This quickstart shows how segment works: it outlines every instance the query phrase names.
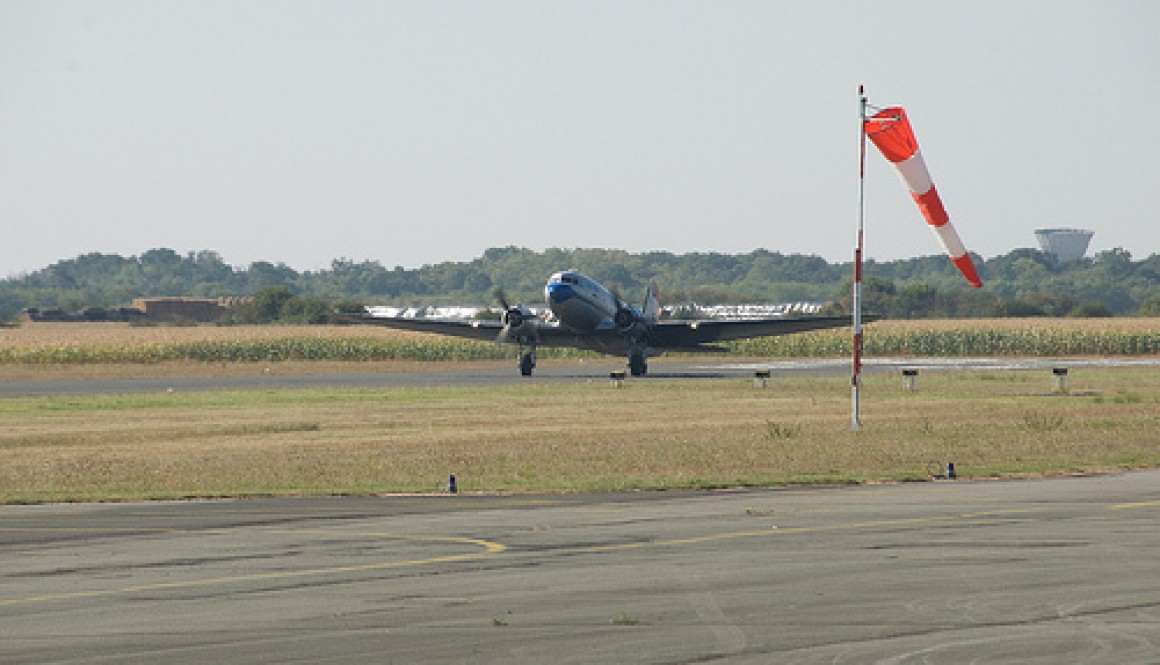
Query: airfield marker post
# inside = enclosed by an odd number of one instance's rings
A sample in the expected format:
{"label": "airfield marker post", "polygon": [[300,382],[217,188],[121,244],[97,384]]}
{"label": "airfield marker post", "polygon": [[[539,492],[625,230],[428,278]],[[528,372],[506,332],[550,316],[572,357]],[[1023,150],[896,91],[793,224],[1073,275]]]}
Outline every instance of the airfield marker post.
{"label": "airfield marker post", "polygon": [[904,391],[912,392],[917,389],[917,384],[918,370],[916,369],[910,368],[908,369],[903,369],[901,373],[902,375],[902,387]]}
{"label": "airfield marker post", "polygon": [[771,370],[766,368],[756,369],[754,376],[754,387],[759,388],[766,388],[771,377]]}

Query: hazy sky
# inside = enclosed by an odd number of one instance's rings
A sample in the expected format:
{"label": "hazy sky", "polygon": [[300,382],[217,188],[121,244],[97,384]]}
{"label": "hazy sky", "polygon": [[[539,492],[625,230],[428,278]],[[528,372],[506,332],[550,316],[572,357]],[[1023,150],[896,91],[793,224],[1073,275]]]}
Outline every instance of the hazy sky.
{"label": "hazy sky", "polygon": [[[1095,229],[1091,252],[1122,246],[1140,260],[1160,249],[1160,1],[898,1],[528,1],[0,0],[0,276],[11,276],[92,251],[134,255],[149,249],[216,250],[233,266],[264,260],[304,269],[328,268],[332,259],[377,260],[389,267],[472,259],[493,245],[744,253],[758,248],[849,261],[855,240],[858,178],[858,84],[865,84],[872,103],[905,105],[935,182],[966,247],[988,258],[1035,244],[1033,229],[1049,225]],[[942,253],[892,169],[871,147],[867,176],[867,254],[881,260]]]}

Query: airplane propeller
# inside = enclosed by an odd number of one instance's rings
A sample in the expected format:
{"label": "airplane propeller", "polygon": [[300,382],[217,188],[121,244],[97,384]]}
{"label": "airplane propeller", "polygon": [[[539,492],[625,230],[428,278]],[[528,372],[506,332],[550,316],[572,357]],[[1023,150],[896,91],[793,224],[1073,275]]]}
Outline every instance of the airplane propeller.
{"label": "airplane propeller", "polygon": [[505,293],[501,287],[496,287],[492,293],[492,297],[496,299],[501,305],[505,310],[509,309],[509,305],[506,299]]}
{"label": "airplane propeller", "polygon": [[627,307],[621,306],[614,315],[614,322],[617,327],[623,330],[631,327],[636,323],[637,318],[633,311]]}
{"label": "airplane propeller", "polygon": [[503,290],[497,287],[492,294],[499,302],[504,311],[501,316],[501,322],[503,326],[497,336],[497,341],[502,342],[509,341],[522,335],[528,336],[529,331],[523,330],[527,326],[532,325],[531,321],[535,319],[534,313],[522,304],[510,305]]}

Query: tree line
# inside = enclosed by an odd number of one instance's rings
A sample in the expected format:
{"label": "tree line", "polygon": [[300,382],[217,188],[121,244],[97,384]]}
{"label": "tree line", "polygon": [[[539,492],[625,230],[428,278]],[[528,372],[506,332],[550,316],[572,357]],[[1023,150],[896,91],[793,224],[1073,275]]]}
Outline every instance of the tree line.
{"label": "tree line", "polygon": [[[819,257],[758,250],[745,254],[644,252],[636,253],[606,249],[550,249],[538,251],[515,247],[490,248],[471,262],[446,262],[414,268],[388,268],[376,261],[333,260],[329,269],[301,272],[284,264],[259,261],[244,267],[228,266],[214,250],[180,254],[167,248],[152,249],[138,256],[92,253],[61,261],[37,271],[0,280],[0,318],[11,319],[26,307],[58,307],[68,312],[87,307],[119,307],[139,297],[186,297],[259,296],[260,305],[236,312],[261,319],[317,320],[336,307],[355,309],[362,305],[493,304],[497,288],[512,302],[541,303],[546,276],[561,269],[576,268],[616,290],[625,301],[641,301],[649,278],[656,278],[665,304],[827,302],[830,313],[850,311],[852,263],[830,263]],[[1137,261],[1124,249],[1102,251],[1089,258],[1061,264],[1052,254],[1024,248],[988,260],[972,256],[986,287],[971,290],[945,256],[928,256],[889,262],[866,261],[863,288],[865,310],[890,318],[1029,316],[1160,316],[1160,253]]]}

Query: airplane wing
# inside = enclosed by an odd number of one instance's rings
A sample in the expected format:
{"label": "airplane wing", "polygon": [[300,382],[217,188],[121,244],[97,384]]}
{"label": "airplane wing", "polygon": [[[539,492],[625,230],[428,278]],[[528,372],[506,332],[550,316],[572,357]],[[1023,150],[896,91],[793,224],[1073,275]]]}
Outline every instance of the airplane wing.
{"label": "airplane wing", "polygon": [[365,315],[354,317],[343,317],[342,323],[374,325],[396,329],[433,333],[494,342],[502,327],[498,321],[469,321],[391,317]]}
{"label": "airplane wing", "polygon": [[[374,325],[398,329],[495,342],[504,326],[498,321],[472,321],[391,317],[365,315],[354,317],[345,317],[341,319],[342,323]],[[580,346],[574,333],[554,324],[536,321],[534,326],[538,345],[548,347],[573,347]]]}
{"label": "airplane wing", "polygon": [[[668,321],[659,322],[652,327],[646,339],[648,346],[657,350],[676,350],[696,352],[721,351],[714,343],[747,338],[782,335],[851,325],[849,317],[812,317],[784,318],[765,319]],[[366,316],[344,317],[342,323],[364,324],[486,341],[496,341],[503,327],[499,321],[470,321]],[[587,349],[603,353],[620,354],[630,346],[628,340],[615,329],[601,329],[585,335],[579,335],[554,323],[535,321],[535,343],[542,347],[565,347]],[[874,317],[864,316],[864,322],[871,322]]]}
{"label": "airplane wing", "polygon": [[[665,321],[657,323],[651,332],[649,340],[651,346],[660,349],[712,350],[702,345],[732,340],[789,334],[814,330],[850,326],[852,320],[848,317],[809,317],[787,318],[778,318],[747,320],[721,320]],[[864,321],[869,321],[872,317],[864,317]]]}

